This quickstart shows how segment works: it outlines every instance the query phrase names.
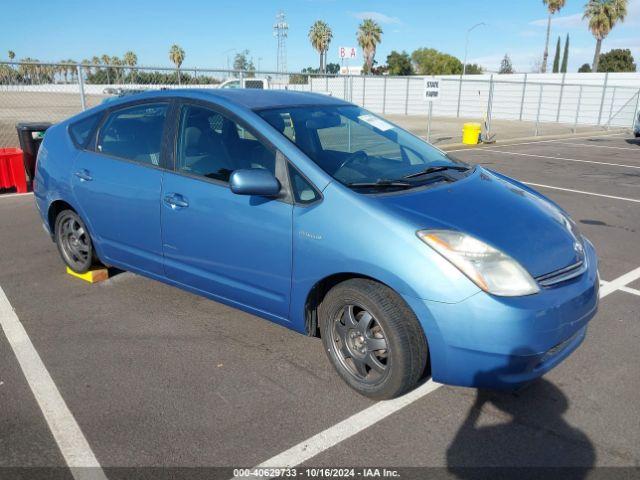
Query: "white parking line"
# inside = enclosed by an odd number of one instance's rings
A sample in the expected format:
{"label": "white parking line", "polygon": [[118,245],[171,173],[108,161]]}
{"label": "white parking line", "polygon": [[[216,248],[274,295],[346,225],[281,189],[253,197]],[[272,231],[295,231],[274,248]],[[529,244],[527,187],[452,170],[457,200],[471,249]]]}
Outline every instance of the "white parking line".
{"label": "white parking line", "polygon": [[[564,137],[564,138],[545,140],[532,141],[526,142],[512,143],[508,143],[508,140],[505,140],[505,144],[500,143],[492,144],[494,148],[495,147],[507,147],[523,145],[528,145],[544,143],[549,143],[560,142],[569,139],[573,139],[573,137]],[[623,131],[619,133],[607,134],[596,134],[588,136],[578,137],[574,139],[578,140],[583,139],[615,136],[626,135]],[[478,150],[484,150],[484,147],[478,147],[474,148],[467,148],[448,150],[445,152],[475,151]]]}
{"label": "white parking line", "polygon": [[[625,286],[622,286],[617,289],[620,291],[628,293],[635,295],[640,296],[640,290],[633,288]],[[601,286],[607,285],[610,282],[602,281],[601,279]]]}
{"label": "white parking line", "polygon": [[602,194],[597,193],[572,189],[541,184],[534,183],[530,182],[522,182],[529,186],[533,186],[541,188],[546,188],[550,189],[582,194],[613,199],[627,201],[631,202],[640,203],[640,199],[634,199],[632,198],[615,196]]}
{"label": "white parking line", "polygon": [[624,286],[623,286],[618,289],[621,291],[635,295],[640,296],[640,290],[635,289],[630,287]]}
{"label": "white parking line", "polygon": [[[425,384],[401,397],[391,400],[379,402],[325,430],[303,441],[283,452],[257,465],[254,469],[295,467],[328,449],[342,442],[438,389],[443,385],[429,380]],[[599,295],[601,299],[632,282],[640,277],[640,267],[610,282],[602,282]],[[238,480],[246,477],[236,477],[232,480]]]}
{"label": "white parking line", "polygon": [[621,276],[614,280],[608,282],[604,282],[600,290],[600,294],[601,298],[608,294],[627,286],[630,283],[640,278],[640,267],[639,267]]}
{"label": "white parking line", "polygon": [[14,353],[55,440],[75,480],[103,480],[107,479],[87,441],[57,388],[6,296],[4,291],[0,286],[0,324]]}
{"label": "white parking line", "polygon": [[595,164],[635,169],[640,169],[640,165],[631,165],[615,163],[603,162],[569,158],[543,155],[536,154],[532,154],[491,149],[481,149],[484,151],[509,155],[510,155],[541,158],[573,162]]}
{"label": "white parking line", "polygon": [[610,149],[623,150],[639,152],[640,154],[640,148],[619,147],[615,146],[601,145],[592,144],[576,143],[562,142],[558,142],[558,144],[565,145],[573,146],[588,147],[605,148]]}

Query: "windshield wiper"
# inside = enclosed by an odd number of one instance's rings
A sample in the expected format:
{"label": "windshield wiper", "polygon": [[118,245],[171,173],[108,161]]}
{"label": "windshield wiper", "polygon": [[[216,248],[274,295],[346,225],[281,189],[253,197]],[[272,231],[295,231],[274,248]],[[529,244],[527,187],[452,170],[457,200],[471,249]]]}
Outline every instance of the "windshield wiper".
{"label": "windshield wiper", "polygon": [[411,188],[415,186],[415,185],[409,182],[405,182],[400,180],[394,180],[380,179],[375,182],[352,182],[345,185],[351,188]]}
{"label": "windshield wiper", "polygon": [[465,171],[469,170],[469,167],[458,166],[452,165],[444,165],[442,166],[435,166],[429,167],[421,171],[407,175],[402,178],[406,179],[413,178],[429,174],[448,170]]}

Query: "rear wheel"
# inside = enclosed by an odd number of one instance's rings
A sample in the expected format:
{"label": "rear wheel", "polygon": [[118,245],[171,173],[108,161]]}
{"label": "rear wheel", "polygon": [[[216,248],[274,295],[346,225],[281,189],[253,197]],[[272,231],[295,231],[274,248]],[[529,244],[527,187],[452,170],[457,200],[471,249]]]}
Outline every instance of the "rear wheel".
{"label": "rear wheel", "polygon": [[376,399],[387,399],[396,397],[415,387],[425,369],[428,351],[425,336],[415,315],[398,294],[382,284],[366,279],[351,279],[337,285],[326,294],[319,308],[320,329],[325,350],[331,362],[341,377],[354,389],[364,396]]}
{"label": "rear wheel", "polygon": [[86,226],[80,217],[73,210],[64,210],[58,214],[55,224],[55,239],[60,254],[63,260],[69,268],[78,273],[85,273],[91,268],[94,258],[94,252],[92,242]]}

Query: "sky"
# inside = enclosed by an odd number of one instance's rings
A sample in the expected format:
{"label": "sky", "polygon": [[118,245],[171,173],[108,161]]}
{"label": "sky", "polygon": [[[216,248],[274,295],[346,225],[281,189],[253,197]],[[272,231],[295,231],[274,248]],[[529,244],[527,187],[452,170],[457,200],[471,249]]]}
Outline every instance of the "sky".
{"label": "sky", "polygon": [[[313,21],[320,19],[328,23],[334,33],[328,56],[328,62],[338,62],[338,46],[356,46],[356,28],[363,18],[374,18],[381,26],[384,33],[376,55],[378,63],[384,63],[389,52],[394,50],[410,52],[419,47],[431,47],[464,58],[466,30],[479,22],[487,24],[473,30],[469,37],[469,63],[478,63],[490,71],[496,71],[503,56],[508,53],[517,72],[529,72],[542,57],[546,24],[546,9],[540,0],[499,0],[482,2],[469,0],[396,0],[392,1],[370,0],[169,0],[33,0],[29,2],[9,0],[2,7],[3,26],[0,30],[0,59],[7,59],[7,50],[16,51],[16,59],[31,57],[41,61],[80,60],[103,54],[122,56],[127,49],[136,52],[140,65],[170,66],[168,52],[171,44],[178,43],[186,52],[185,67],[225,68],[236,51],[249,50],[255,64],[262,69],[275,70],[277,49],[272,27],[279,9],[284,11],[290,28],[287,43],[287,67],[292,71],[318,64],[318,57],[306,37]],[[558,36],[570,35],[569,71],[575,71],[584,63],[591,63],[596,42],[581,17],[586,0],[567,0],[566,5],[553,20],[550,47],[551,64]],[[603,52],[616,48],[629,48],[640,65],[640,0],[629,0],[628,15],[624,23],[617,25],[603,43]],[[362,57],[360,53],[356,63],[361,64]]]}

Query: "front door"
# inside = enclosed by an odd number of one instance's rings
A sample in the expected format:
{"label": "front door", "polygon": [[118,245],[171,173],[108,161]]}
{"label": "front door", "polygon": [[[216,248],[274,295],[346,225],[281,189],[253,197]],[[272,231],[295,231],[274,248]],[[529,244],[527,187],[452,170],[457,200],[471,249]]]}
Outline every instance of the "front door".
{"label": "front door", "polygon": [[291,278],[292,248],[292,203],[279,199],[238,195],[231,192],[228,183],[229,176],[234,170],[242,168],[264,168],[276,174],[276,151],[259,141],[244,127],[211,108],[200,105],[184,104],[179,111],[175,166],[175,172],[166,172],[163,181],[161,217],[162,223],[162,240],[166,275],[171,279],[209,294],[229,303],[282,319],[288,318]]}
{"label": "front door", "polygon": [[160,197],[163,171],[160,167],[161,148],[164,124],[168,109],[168,102],[156,103],[145,103],[121,108],[110,113],[99,130],[95,151],[81,151],[74,161],[72,173],[72,187],[81,215],[88,224],[104,262],[128,269],[143,271],[158,275],[163,275],[160,223]]}

